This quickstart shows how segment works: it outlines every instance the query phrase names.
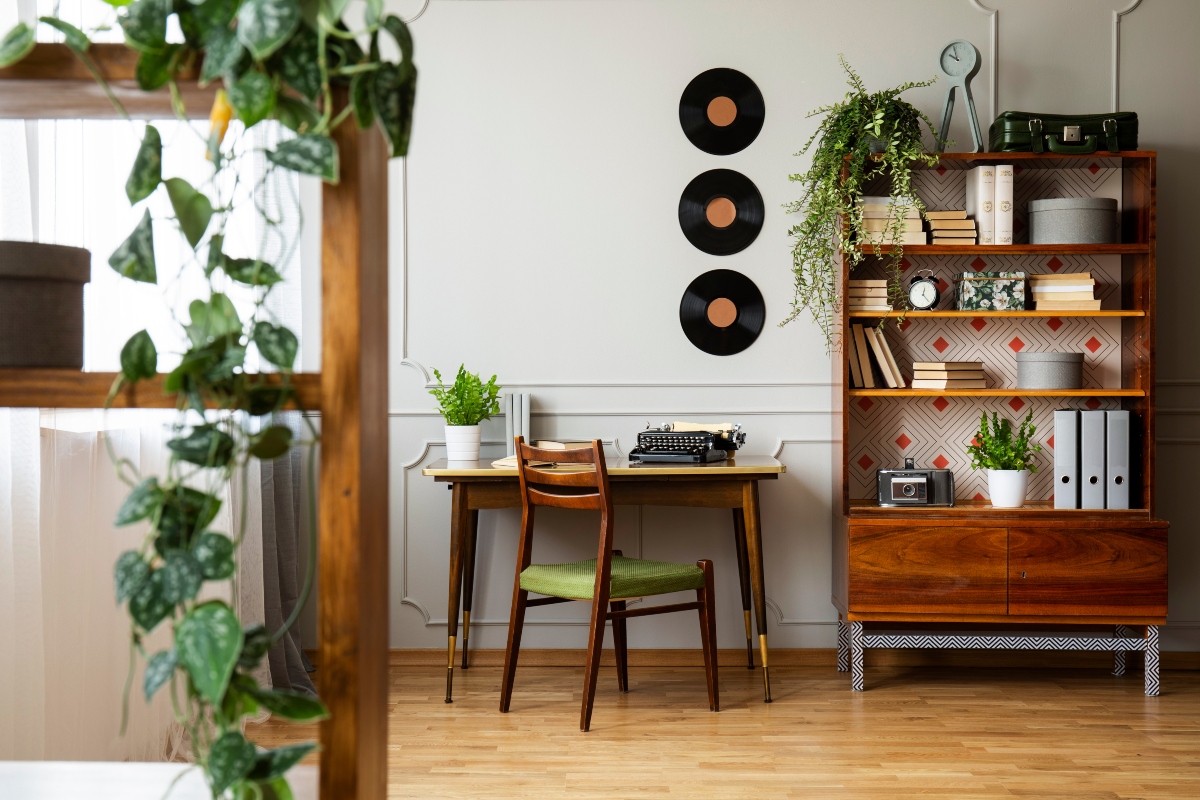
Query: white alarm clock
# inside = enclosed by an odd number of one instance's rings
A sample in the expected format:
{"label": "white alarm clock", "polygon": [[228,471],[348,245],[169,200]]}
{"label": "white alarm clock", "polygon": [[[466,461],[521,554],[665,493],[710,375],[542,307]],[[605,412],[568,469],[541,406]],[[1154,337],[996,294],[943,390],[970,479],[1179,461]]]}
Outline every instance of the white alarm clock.
{"label": "white alarm clock", "polygon": [[908,301],[911,308],[915,310],[923,311],[935,308],[940,300],[940,291],[932,270],[922,270],[912,279],[908,292]]}

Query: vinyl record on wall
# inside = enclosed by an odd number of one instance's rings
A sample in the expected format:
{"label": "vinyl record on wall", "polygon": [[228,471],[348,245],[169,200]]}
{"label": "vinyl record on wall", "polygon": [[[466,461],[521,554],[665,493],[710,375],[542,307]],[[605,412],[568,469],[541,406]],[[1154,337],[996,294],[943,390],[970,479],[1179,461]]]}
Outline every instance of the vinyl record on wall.
{"label": "vinyl record on wall", "polygon": [[688,139],[699,149],[714,155],[728,155],[741,151],[755,140],[763,125],[765,114],[764,99],[756,84],[744,74],[736,70],[725,68],[715,68],[699,74],[686,87],[680,99],[679,112],[681,126]]}
{"label": "vinyl record on wall", "polygon": [[690,182],[681,195],[678,212],[681,229],[688,240],[699,249],[712,255],[729,255],[742,251],[754,241],[761,229],[764,217],[764,202],[754,183],[742,174],[729,169],[715,169],[702,173]]}
{"label": "vinyl record on wall", "polygon": [[681,325],[687,337],[697,348],[714,355],[731,355],[743,351],[753,343],[761,332],[765,319],[765,307],[763,297],[754,282],[740,272],[724,269],[716,269],[700,275],[686,289],[681,300],[679,313]]}

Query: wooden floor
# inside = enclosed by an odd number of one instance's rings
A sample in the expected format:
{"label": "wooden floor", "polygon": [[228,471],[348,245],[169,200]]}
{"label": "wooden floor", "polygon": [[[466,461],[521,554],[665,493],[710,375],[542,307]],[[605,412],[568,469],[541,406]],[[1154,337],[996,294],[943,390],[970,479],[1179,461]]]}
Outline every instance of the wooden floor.
{"label": "wooden floor", "polygon": [[[1200,673],[1164,672],[1161,697],[1144,697],[1140,671],[1118,679],[1097,670],[955,670],[935,668],[868,668],[866,693],[850,693],[848,675],[823,667],[772,667],[774,704],[761,703],[761,673],[739,668],[721,668],[721,713],[708,712],[703,671],[698,668],[630,668],[631,694],[618,695],[612,668],[602,670],[591,733],[577,731],[583,671],[564,667],[531,667],[519,670],[510,714],[497,712],[500,669],[476,667],[456,674],[455,704],[444,704],[444,667],[393,667],[391,672],[389,796],[395,798],[903,798],[1069,798],[1073,800],[1200,798]],[[270,722],[249,731],[264,746],[316,735],[312,729]]]}

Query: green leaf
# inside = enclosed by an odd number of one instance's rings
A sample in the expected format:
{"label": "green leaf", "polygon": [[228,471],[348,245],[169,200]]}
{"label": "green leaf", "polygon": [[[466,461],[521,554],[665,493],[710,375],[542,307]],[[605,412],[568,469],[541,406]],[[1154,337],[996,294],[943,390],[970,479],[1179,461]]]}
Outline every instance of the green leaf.
{"label": "green leaf", "polygon": [[0,41],[0,68],[6,68],[19,62],[31,52],[36,43],[36,35],[35,30],[23,22],[19,22]]}
{"label": "green leaf", "polygon": [[267,428],[251,437],[249,450],[250,454],[261,460],[273,460],[287,453],[292,443],[292,432],[288,427],[276,425]]}
{"label": "green leaf", "polygon": [[284,168],[303,174],[317,176],[329,183],[337,183],[339,178],[338,152],[336,143],[328,136],[317,134],[304,134],[278,144],[275,150],[267,153],[268,160]]}
{"label": "green leaf", "polygon": [[231,86],[228,93],[230,101],[238,117],[248,128],[269,117],[273,110],[276,100],[275,88],[270,78],[261,72],[248,71]]}
{"label": "green leaf", "polygon": [[322,88],[319,62],[318,37],[314,30],[305,25],[300,25],[287,43],[273,58],[272,69],[281,75],[285,82],[310,100],[315,100],[321,92]]}
{"label": "green leaf", "polygon": [[417,78],[416,67],[407,62],[399,66],[385,62],[377,72],[373,88],[373,103],[375,114],[388,141],[391,157],[402,157],[407,155],[411,130]]}
{"label": "green leaf", "polygon": [[159,52],[166,48],[166,36],[167,18],[170,12],[169,0],[134,0],[128,6],[126,13],[118,18],[124,34],[126,45],[141,52]]}
{"label": "green leaf", "polygon": [[232,279],[240,283],[253,286],[269,286],[280,282],[284,279],[271,264],[257,259],[245,258],[226,258],[222,266],[226,274]]}
{"label": "green leaf", "polygon": [[153,378],[157,373],[157,352],[152,339],[145,329],[134,334],[123,347],[120,354],[120,361],[122,374],[127,381],[134,382],[143,379]]}
{"label": "green leaf", "polygon": [[252,338],[263,358],[273,365],[285,370],[292,370],[298,349],[298,339],[288,328],[263,321],[255,324]]}
{"label": "green leaf", "polygon": [[167,601],[177,604],[194,598],[200,590],[204,578],[200,565],[190,552],[182,550],[171,550],[167,555],[163,570],[163,596]]}
{"label": "green leaf", "polygon": [[383,0],[367,0],[367,6],[365,14],[365,21],[368,28],[374,28],[380,23],[383,12]]}
{"label": "green leaf", "polygon": [[166,683],[174,672],[178,664],[174,650],[165,650],[155,654],[149,659],[145,668],[143,679],[143,688],[145,697],[148,703],[158,689]]}
{"label": "green leaf", "polygon": [[374,90],[375,75],[373,71],[355,74],[351,82],[350,95],[356,121],[360,130],[367,130],[373,123],[375,118],[372,98]]}
{"label": "green leaf", "polygon": [[253,682],[249,676],[235,674],[221,704],[221,711],[227,720],[240,720],[243,716],[256,713],[259,708],[257,701],[251,696],[239,688],[239,684],[246,681]]}
{"label": "green leaf", "polygon": [[233,456],[234,441],[227,433],[212,425],[201,425],[195,427],[187,437],[173,439],[167,442],[168,448],[174,453],[175,457],[186,462],[207,467],[225,467]]}
{"label": "green leaf", "polygon": [[152,572],[148,578],[131,597],[128,610],[133,619],[148,634],[165,618],[170,614],[174,604],[166,599],[164,592],[164,571],[160,569]]}
{"label": "green leaf", "polygon": [[193,188],[190,183],[181,178],[172,178],[164,181],[178,223],[186,238],[193,249],[197,247],[207,228],[213,214],[213,207],[207,196]]}
{"label": "green leaf", "polygon": [[263,793],[263,800],[295,800],[294,795],[285,777],[279,777],[273,780],[258,784]]}
{"label": "green leaf", "polygon": [[130,0],[104,0],[107,4],[115,8],[123,7],[129,4]]}
{"label": "green leaf", "polygon": [[177,486],[172,491],[164,493],[162,514],[158,526],[159,535],[155,541],[155,548],[164,558],[170,550],[190,548],[192,537],[203,531],[216,516],[221,506],[221,501],[214,496],[183,486]]}
{"label": "green leaf", "polygon": [[118,511],[114,524],[118,526],[128,525],[151,516],[154,512],[164,501],[164,494],[160,488],[156,478],[152,477],[141,481],[127,497]]}
{"label": "green leaf", "polygon": [[122,553],[116,563],[114,570],[114,578],[116,601],[119,605],[131,597],[141,586],[150,574],[149,566],[137,551],[130,550]]}
{"label": "green leaf", "polygon": [[257,689],[250,693],[260,704],[274,715],[293,722],[313,722],[326,718],[329,714],[321,701],[310,695],[290,690],[271,690]]}
{"label": "green leaf", "polygon": [[255,764],[256,758],[256,750],[254,745],[247,741],[240,732],[231,731],[225,733],[214,742],[209,752],[207,770],[212,783],[211,787],[214,797],[222,796],[226,789],[245,778]]}
{"label": "green leaf", "polygon": [[252,670],[257,667],[262,658],[266,655],[271,645],[271,636],[265,625],[260,623],[248,626],[244,630],[244,643],[237,665],[244,670]]}
{"label": "green leaf", "polygon": [[234,547],[232,541],[225,535],[213,532],[206,532],[198,536],[193,546],[192,555],[199,565],[204,578],[210,580],[223,580],[232,576],[235,570],[233,558]]}
{"label": "green leaf", "polygon": [[210,276],[215,269],[222,266],[224,259],[224,255],[222,251],[224,237],[220,234],[215,234],[210,237],[208,248],[208,255],[205,270],[205,275]]}
{"label": "green leaf", "polygon": [[172,61],[182,45],[170,44],[160,51],[145,51],[140,54],[135,71],[135,77],[139,88],[145,91],[153,91],[165,86],[172,76]]}
{"label": "green leaf", "polygon": [[200,85],[203,86],[220,77],[226,78],[226,84],[231,83],[231,78],[246,52],[245,48],[235,31],[227,26],[218,26],[212,30],[206,43],[205,55],[200,78]]}
{"label": "green leaf", "polygon": [[294,132],[302,134],[314,128],[320,122],[320,114],[311,104],[304,100],[281,94],[277,95],[275,107],[273,114],[275,119]]}
{"label": "green leaf", "polygon": [[[194,607],[177,626],[175,634],[175,648],[179,661],[189,673],[193,685],[202,697],[215,705],[219,704],[227,687],[242,646],[242,632],[236,616],[227,605],[218,600]],[[243,771],[237,778],[245,776]],[[213,754],[218,748],[214,745]]]}
{"label": "green leaf", "polygon": [[413,40],[407,24],[397,16],[390,14],[382,20],[382,25],[396,42],[401,52],[401,66],[411,64],[413,59]]}
{"label": "green leaf", "polygon": [[126,193],[131,205],[149,197],[161,182],[161,162],[162,146],[160,134],[153,125],[147,125],[129,177],[126,184]]}
{"label": "green leaf", "polygon": [[293,33],[300,21],[300,4],[295,0],[246,0],[239,9],[237,30],[238,36],[258,61],[264,60],[282,46]]}
{"label": "green leaf", "polygon": [[[236,368],[244,367],[246,348],[239,345],[225,347],[222,354],[218,360],[202,372],[201,378],[210,383],[217,383],[232,378],[236,373]],[[216,344],[224,344],[222,341]]]}
{"label": "green leaf", "polygon": [[295,392],[291,387],[286,388],[270,386],[255,386],[246,391],[245,401],[238,407],[253,416],[262,416],[281,409]]}
{"label": "green leaf", "polygon": [[289,745],[257,754],[256,762],[248,777],[252,780],[259,781],[269,781],[283,776],[289,770],[316,748],[316,744],[311,742],[302,743]]}
{"label": "green leaf", "polygon": [[64,34],[67,46],[76,53],[83,53],[87,51],[90,45],[90,41],[85,33],[74,25],[52,16],[42,16],[38,20]]}
{"label": "green leaf", "polygon": [[201,300],[195,300],[189,305],[190,323],[185,329],[192,343],[198,347],[205,345],[217,339],[228,337],[240,337],[242,330],[242,324],[235,308],[227,296],[220,293],[214,293],[207,303]]}
{"label": "green leaf", "polygon": [[123,276],[139,282],[156,283],[156,262],[154,253],[152,219],[148,208],[139,224],[130,235],[109,258],[109,263],[112,268]]}

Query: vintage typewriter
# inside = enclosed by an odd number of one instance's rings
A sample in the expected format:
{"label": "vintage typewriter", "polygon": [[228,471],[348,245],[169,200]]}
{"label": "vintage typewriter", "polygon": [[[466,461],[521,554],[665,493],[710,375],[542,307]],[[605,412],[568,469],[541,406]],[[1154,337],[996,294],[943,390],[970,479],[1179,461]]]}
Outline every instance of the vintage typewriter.
{"label": "vintage typewriter", "polygon": [[630,451],[629,458],[631,462],[682,463],[710,463],[725,460],[729,452],[737,450],[745,441],[745,434],[739,425],[723,423],[719,425],[703,425],[676,422],[655,428],[648,428],[638,434],[637,446]]}

